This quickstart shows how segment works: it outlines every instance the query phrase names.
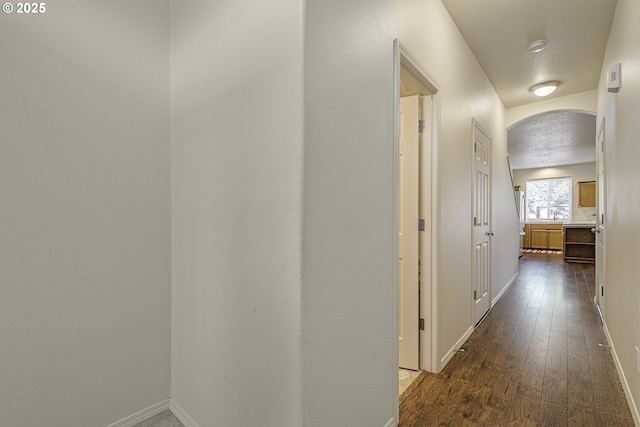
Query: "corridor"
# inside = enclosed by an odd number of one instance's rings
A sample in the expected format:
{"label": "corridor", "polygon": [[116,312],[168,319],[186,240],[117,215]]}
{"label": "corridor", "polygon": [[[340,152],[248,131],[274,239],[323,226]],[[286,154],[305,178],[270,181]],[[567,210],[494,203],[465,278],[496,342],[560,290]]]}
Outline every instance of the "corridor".
{"label": "corridor", "polygon": [[525,254],[519,261],[520,275],[464,345],[464,352],[458,352],[440,374],[427,374],[418,385],[412,385],[400,398],[400,427],[420,427],[441,425],[464,426],[633,426],[633,420],[609,349],[598,344],[606,344],[606,338],[593,302],[595,268],[591,264],[566,264],[561,255]]}

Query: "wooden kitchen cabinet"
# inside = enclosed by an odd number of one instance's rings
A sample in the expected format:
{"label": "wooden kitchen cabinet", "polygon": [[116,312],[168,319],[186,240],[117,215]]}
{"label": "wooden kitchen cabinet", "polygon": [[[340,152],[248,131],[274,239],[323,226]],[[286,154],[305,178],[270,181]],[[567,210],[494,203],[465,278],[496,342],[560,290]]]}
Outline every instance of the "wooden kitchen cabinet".
{"label": "wooden kitchen cabinet", "polygon": [[596,207],[596,181],[586,181],[578,183],[579,189],[579,207]]}
{"label": "wooden kitchen cabinet", "polygon": [[531,248],[540,249],[547,249],[547,229],[538,227],[535,223],[531,228]]}
{"label": "wooden kitchen cabinet", "polygon": [[563,230],[561,224],[559,228],[549,229],[548,234],[548,249],[559,250],[563,250]]}
{"label": "wooden kitchen cabinet", "polygon": [[523,237],[523,248],[531,248],[531,233],[530,224],[525,224],[523,228],[524,233],[525,233]]}
{"label": "wooden kitchen cabinet", "polygon": [[530,247],[537,249],[544,249],[563,250],[563,231],[562,224],[556,223],[543,224],[530,224]]}

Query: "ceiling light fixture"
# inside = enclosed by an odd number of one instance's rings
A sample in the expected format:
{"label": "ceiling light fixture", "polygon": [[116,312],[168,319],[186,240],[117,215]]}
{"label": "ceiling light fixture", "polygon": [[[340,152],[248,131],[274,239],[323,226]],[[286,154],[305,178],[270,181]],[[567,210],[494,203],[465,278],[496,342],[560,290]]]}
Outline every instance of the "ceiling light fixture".
{"label": "ceiling light fixture", "polygon": [[541,97],[549,95],[554,92],[560,83],[559,81],[550,81],[544,83],[538,84],[531,87],[530,90],[532,92],[536,95]]}
{"label": "ceiling light fixture", "polygon": [[541,51],[544,50],[547,44],[547,41],[543,39],[539,40],[538,40],[531,42],[528,46],[528,50],[533,53],[536,53]]}

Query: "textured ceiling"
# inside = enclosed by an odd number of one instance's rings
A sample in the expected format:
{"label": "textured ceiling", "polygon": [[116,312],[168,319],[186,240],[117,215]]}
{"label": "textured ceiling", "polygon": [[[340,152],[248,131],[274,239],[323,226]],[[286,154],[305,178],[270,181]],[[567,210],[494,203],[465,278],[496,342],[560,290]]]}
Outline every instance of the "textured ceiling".
{"label": "textured ceiling", "polygon": [[[596,89],[617,0],[441,0],[507,109],[538,101]],[[512,169],[555,166],[595,161],[595,117],[588,114],[573,112],[554,112],[538,115],[518,124],[508,131],[508,150]],[[539,98],[528,91],[532,85],[556,79],[561,82],[557,90],[549,97]],[[542,52],[532,53],[527,50],[529,42],[546,38],[547,46]]]}
{"label": "textured ceiling", "polygon": [[[553,95],[546,97],[551,98],[596,89],[617,0],[442,0],[446,8],[497,92],[506,109],[542,100],[528,91],[531,86],[545,81],[558,80],[562,83]],[[527,45],[537,39],[547,39],[547,49],[537,53],[528,52]]]}
{"label": "textured ceiling", "polygon": [[588,113],[569,111],[557,111],[544,113],[528,118],[511,127],[508,131],[508,150],[511,167],[517,169],[557,166],[561,165],[594,162],[596,153],[595,147],[596,117]]}

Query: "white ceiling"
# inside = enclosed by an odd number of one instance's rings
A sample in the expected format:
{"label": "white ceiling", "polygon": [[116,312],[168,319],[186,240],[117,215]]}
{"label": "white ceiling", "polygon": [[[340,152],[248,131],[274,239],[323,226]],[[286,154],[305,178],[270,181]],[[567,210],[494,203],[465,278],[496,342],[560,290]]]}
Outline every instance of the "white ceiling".
{"label": "white ceiling", "polygon": [[[442,0],[446,8],[497,92],[506,109],[542,100],[529,91],[530,86],[555,79],[561,82],[557,90],[545,99],[596,89],[617,0]],[[543,119],[559,119],[553,116],[537,117],[532,129],[554,129],[555,136],[545,133],[545,144],[554,139],[565,143],[561,150],[550,149],[547,155],[548,164],[536,163],[533,157],[523,154],[522,162],[535,167],[546,167],[549,163],[559,164],[572,156],[570,151],[575,147],[575,157],[583,158],[585,150],[583,141],[579,142],[567,132],[575,132],[575,125],[571,126],[567,121],[580,116],[565,117],[561,120],[570,127],[562,128],[557,122],[541,123]],[[548,44],[545,50],[537,53],[528,52],[527,45],[537,39],[546,39]],[[536,147],[536,132],[521,133]],[[590,161],[595,161],[595,127],[589,140],[594,148]],[[512,150],[509,139],[509,149],[512,165],[520,163]],[[521,140],[517,142],[521,149],[525,141]],[[576,146],[566,141],[575,141]]]}
{"label": "white ceiling", "polygon": [[540,167],[548,167],[589,162],[595,161],[595,147],[596,117],[589,113],[570,111],[555,111],[539,114],[517,124],[509,129],[507,135],[510,164],[513,169],[522,169]]}

